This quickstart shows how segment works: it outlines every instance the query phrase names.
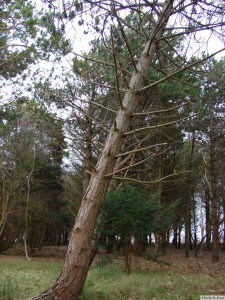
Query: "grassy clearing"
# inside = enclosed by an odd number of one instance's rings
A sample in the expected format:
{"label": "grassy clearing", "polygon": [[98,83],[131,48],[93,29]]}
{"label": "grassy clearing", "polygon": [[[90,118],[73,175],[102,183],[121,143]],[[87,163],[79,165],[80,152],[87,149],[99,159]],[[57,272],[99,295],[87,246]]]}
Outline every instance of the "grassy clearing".
{"label": "grassy clearing", "polygon": [[[169,269],[162,269],[145,272],[134,272],[128,276],[120,267],[112,263],[110,264],[101,264],[92,268],[89,273],[81,300],[126,300],[159,300],[170,299],[199,300],[199,295],[221,294],[219,290],[215,290],[215,287],[223,286],[225,278],[213,278],[209,275],[189,274],[185,275],[173,272]],[[25,300],[30,299],[35,295],[48,288],[58,276],[62,266],[62,262],[46,261],[33,261],[29,262],[24,259],[20,258],[13,259],[2,257],[0,259],[0,300],[16,299]]]}
{"label": "grassy clearing", "polygon": [[62,267],[62,263],[51,261],[28,261],[23,258],[7,257],[0,257],[0,300],[19,299],[24,300],[29,299],[33,296],[47,289],[55,280],[58,276]]}
{"label": "grassy clearing", "polygon": [[123,272],[115,265],[111,265],[103,268],[95,268],[90,271],[84,290],[82,300],[126,300],[124,299],[134,300],[138,299],[143,300],[150,300],[179,299],[190,300],[199,299],[199,296],[203,294],[213,294],[209,292],[212,282],[212,278],[206,277],[201,277],[198,275],[181,275],[164,270],[160,271],[151,271],[144,273],[140,273],[136,272],[129,275]]}

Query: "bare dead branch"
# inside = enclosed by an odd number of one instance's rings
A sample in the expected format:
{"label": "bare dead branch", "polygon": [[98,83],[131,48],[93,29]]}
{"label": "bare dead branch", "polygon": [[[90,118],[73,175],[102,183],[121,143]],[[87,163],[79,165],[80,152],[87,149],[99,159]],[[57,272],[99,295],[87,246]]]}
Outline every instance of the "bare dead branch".
{"label": "bare dead branch", "polygon": [[144,131],[153,129],[157,129],[163,127],[174,124],[179,123],[187,119],[197,116],[199,114],[193,114],[195,115],[185,117],[181,119],[165,123],[161,124],[158,124],[151,126],[140,128],[124,133],[125,136],[127,136],[127,135],[136,133]]}
{"label": "bare dead branch", "polygon": [[[150,181],[145,181],[132,178],[126,177],[122,177],[112,176],[112,179],[120,180],[124,180],[131,181],[145,185],[159,183],[171,182],[172,180],[167,180],[165,180],[171,177],[176,176],[187,173],[189,173],[192,171],[179,171],[181,172],[174,173],[161,178],[156,180]],[[176,179],[173,180],[174,181],[176,181]]]}
{"label": "bare dead branch", "polygon": [[119,157],[127,155],[134,153],[137,153],[143,151],[149,150],[149,149],[164,145],[167,145],[167,143],[159,143],[161,144],[157,144],[142,148],[133,150],[126,152],[118,154],[116,157]]}
{"label": "bare dead branch", "polygon": [[[93,102],[92,100],[91,105],[97,106],[101,108],[106,110],[115,114],[117,113],[116,111],[105,106],[104,106],[97,102]],[[89,103],[89,100],[82,99],[80,98],[75,98],[81,102],[88,103]]]}
{"label": "bare dead branch", "polygon": [[112,176],[117,173],[127,170],[131,169],[131,168],[141,164],[145,162],[146,161],[152,157],[148,157],[136,163],[129,164],[129,165],[123,168],[115,170],[115,171],[106,175],[105,177],[109,177]]}
{"label": "bare dead branch", "polygon": [[186,102],[188,103],[184,103],[170,108],[166,109],[159,110],[146,112],[140,113],[134,113],[133,116],[143,116],[155,114],[168,112],[171,111],[176,110],[191,103],[191,101]]}

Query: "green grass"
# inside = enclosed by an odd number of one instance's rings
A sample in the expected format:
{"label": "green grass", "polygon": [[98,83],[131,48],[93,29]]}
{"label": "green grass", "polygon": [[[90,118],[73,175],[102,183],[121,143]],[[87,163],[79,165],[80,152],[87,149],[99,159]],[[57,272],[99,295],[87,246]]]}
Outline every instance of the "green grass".
{"label": "green grass", "polygon": [[53,284],[56,278],[59,276],[62,265],[62,263],[50,261],[28,261],[22,258],[7,258],[3,256],[0,259],[0,300],[19,299],[24,300],[29,299],[39,293],[45,290]]}
{"label": "green grass", "polygon": [[[145,272],[134,272],[128,275],[120,268],[112,263],[107,264],[100,264],[91,269],[87,278],[81,300],[163,300],[170,299],[199,300],[199,295],[219,294],[215,289],[215,286],[224,286],[225,278],[213,278],[208,275],[199,275],[189,274],[185,275],[170,271],[170,269],[162,269]],[[27,261],[22,258],[11,259],[4,257],[0,257],[0,300],[10,300],[14,299],[27,300],[47,289],[55,280],[58,276],[62,266],[62,262],[46,261]]]}
{"label": "green grass", "polygon": [[[103,268],[93,268],[89,273],[83,292],[82,300],[123,300],[127,299],[132,300],[164,300],[168,299],[199,300],[201,295],[218,294],[218,291],[213,291],[212,289],[213,285],[217,283],[217,279],[210,276],[202,275],[183,275],[166,270],[162,270],[143,272],[134,272],[128,275],[116,266],[112,264]],[[221,279],[221,287],[224,284],[225,278]]]}

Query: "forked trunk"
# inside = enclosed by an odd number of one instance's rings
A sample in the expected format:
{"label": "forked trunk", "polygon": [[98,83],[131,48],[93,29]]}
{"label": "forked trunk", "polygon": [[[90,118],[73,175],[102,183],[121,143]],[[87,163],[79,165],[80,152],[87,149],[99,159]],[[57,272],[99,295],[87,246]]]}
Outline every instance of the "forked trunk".
{"label": "forked trunk", "polygon": [[131,78],[129,86],[129,91],[125,93],[122,105],[117,114],[114,124],[111,129],[97,164],[93,172],[87,189],[83,199],[81,205],[70,239],[63,269],[60,276],[55,283],[49,290],[34,298],[36,300],[44,299],[49,300],[73,300],[78,298],[82,291],[89,267],[92,248],[92,238],[96,222],[100,212],[108,186],[110,178],[106,177],[107,174],[111,173],[116,161],[116,156],[119,152],[124,141],[124,133],[128,130],[131,123],[132,115],[138,105],[139,99],[139,95],[138,90],[143,87],[145,77],[146,77],[156,50],[158,39],[162,37],[165,29],[166,24],[171,13],[173,0],[169,0],[165,2],[160,18],[157,23],[151,39],[146,44],[139,62]]}

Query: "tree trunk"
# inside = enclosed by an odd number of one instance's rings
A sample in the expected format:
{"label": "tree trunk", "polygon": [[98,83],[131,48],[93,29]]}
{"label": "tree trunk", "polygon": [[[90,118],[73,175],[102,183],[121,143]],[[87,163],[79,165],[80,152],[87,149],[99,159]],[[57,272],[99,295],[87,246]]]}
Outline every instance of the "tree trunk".
{"label": "tree trunk", "polygon": [[223,199],[223,210],[224,218],[223,225],[224,223],[223,234],[223,249],[225,252],[225,199]]}
{"label": "tree trunk", "polygon": [[156,232],[155,235],[155,245],[154,254],[156,255],[160,255],[161,253],[161,239],[160,232]]}
{"label": "tree trunk", "polygon": [[202,239],[196,248],[195,253],[195,255],[193,256],[197,257],[198,251],[199,251],[201,246],[204,241],[204,239],[205,239],[207,235],[206,235],[202,237]]}
{"label": "tree trunk", "polygon": [[213,187],[212,192],[212,220],[213,236],[212,245],[213,243],[212,256],[212,262],[214,263],[219,262],[219,228],[218,211],[218,207],[216,191],[215,192]]}
{"label": "tree trunk", "polygon": [[162,255],[165,255],[166,253],[167,243],[167,239],[166,230],[163,230],[161,233],[161,251]]}
{"label": "tree trunk", "polygon": [[107,253],[112,253],[114,249],[116,243],[115,236],[116,235],[109,235],[107,236],[106,247]]}
{"label": "tree trunk", "polygon": [[92,101],[94,100],[95,95],[94,86],[93,88],[91,97],[91,101],[88,104],[88,110],[87,112],[88,116],[86,117],[86,135],[85,139],[86,139],[84,154],[84,162],[83,160],[84,170],[83,188],[84,194],[87,189],[90,179],[90,175],[92,167],[92,143],[93,133],[92,124],[92,120],[88,117],[90,115],[92,115],[91,102]]}
{"label": "tree trunk", "polygon": [[171,232],[170,234],[170,229],[167,229],[166,234],[166,241],[167,247],[170,243],[170,238]]}
{"label": "tree trunk", "polygon": [[179,229],[178,236],[178,240],[177,249],[181,249],[181,238],[182,224],[179,223]]}
{"label": "tree trunk", "polygon": [[15,239],[17,236],[20,229],[18,230],[15,224],[6,224],[2,233],[2,236],[0,236],[0,254],[12,247],[13,242],[14,244]]}
{"label": "tree trunk", "polygon": [[174,232],[173,237],[172,244],[175,249],[177,249],[178,245],[178,239],[177,241],[178,232],[177,225],[174,225]]}
{"label": "tree trunk", "polygon": [[189,202],[186,198],[186,203],[185,220],[185,258],[189,258],[190,244],[190,229],[189,231],[190,225],[190,207]]}
{"label": "tree trunk", "polygon": [[191,237],[191,205],[192,189],[193,191],[192,184],[191,172],[192,168],[192,162],[194,153],[195,141],[195,131],[193,131],[192,135],[190,138],[191,150],[189,160],[189,164],[188,168],[189,172],[187,186],[188,186],[188,190],[185,201],[185,207],[186,211],[185,212],[185,257],[188,258],[189,256],[189,252],[192,246]]}
{"label": "tree trunk", "polygon": [[126,239],[125,244],[125,269],[128,275],[130,274],[131,270],[131,243],[130,239]]}
{"label": "tree trunk", "polygon": [[207,250],[210,250],[211,242],[211,229],[210,212],[210,194],[207,188],[206,187],[205,194],[205,212],[206,228],[206,244]]}
{"label": "tree trunk", "polygon": [[[197,235],[197,229],[196,214],[196,210],[194,205],[193,218],[194,230],[193,243],[194,249],[196,249],[198,240]],[[193,200],[194,202],[194,199]]]}
{"label": "tree trunk", "polygon": [[110,178],[105,176],[112,172],[114,166],[116,161],[116,155],[119,153],[124,140],[124,133],[129,129],[132,119],[132,115],[138,104],[140,96],[138,90],[142,88],[153,58],[156,51],[158,39],[162,37],[170,14],[172,10],[172,6],[173,0],[167,0],[165,4],[152,36],[146,44],[139,62],[137,65],[136,70],[132,75],[129,86],[129,91],[125,93],[122,105],[117,114],[115,122],[110,131],[99,159],[96,166],[93,171],[91,177],[88,187],[82,201],[80,209],[76,219],[75,225],[72,231],[63,269],[60,276],[55,283],[49,290],[34,298],[36,300],[44,299],[49,300],[73,300],[78,298],[82,291],[88,271],[92,248],[92,238],[94,231],[96,222],[100,212],[108,186]]}
{"label": "tree trunk", "polygon": [[148,245],[152,245],[152,233],[150,231],[148,238]]}
{"label": "tree trunk", "polygon": [[[211,181],[212,205],[212,228],[213,232],[212,245],[212,262],[214,263],[219,262],[219,223],[218,208],[217,191],[216,178],[215,171],[214,167],[212,168],[211,169]],[[213,158],[211,156],[211,168],[213,163]]]}
{"label": "tree trunk", "polygon": [[214,118],[211,100],[209,106],[210,112],[210,182],[211,196],[212,218],[212,228],[213,232],[212,245],[212,263],[215,263],[219,262],[219,222],[218,203],[217,182],[216,160],[216,151],[215,138],[216,140],[215,129]]}

